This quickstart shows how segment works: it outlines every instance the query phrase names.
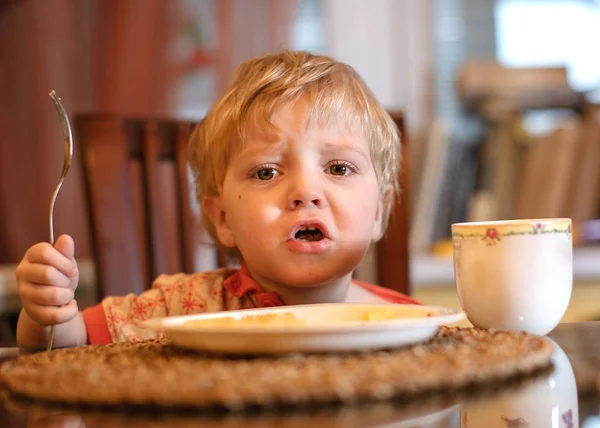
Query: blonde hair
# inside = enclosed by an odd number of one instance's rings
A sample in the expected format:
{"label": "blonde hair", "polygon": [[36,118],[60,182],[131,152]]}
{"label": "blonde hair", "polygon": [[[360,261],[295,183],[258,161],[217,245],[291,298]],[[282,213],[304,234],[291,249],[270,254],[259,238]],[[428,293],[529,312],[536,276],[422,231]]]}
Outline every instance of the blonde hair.
{"label": "blonde hair", "polygon": [[[382,235],[386,228],[390,213],[399,190],[397,179],[400,162],[400,143],[396,125],[361,78],[352,67],[330,57],[302,51],[296,52],[285,50],[276,54],[270,54],[250,59],[237,67],[229,89],[214,105],[205,118],[195,129],[190,139],[190,163],[195,174],[196,196],[200,205],[204,196],[219,196],[229,161],[236,148],[245,141],[248,125],[255,126],[259,129],[274,128],[271,119],[274,112],[279,106],[292,104],[301,97],[308,97],[309,118],[320,123],[329,123],[342,120],[349,124],[360,127],[370,145],[370,153],[379,184],[381,197],[386,196],[384,200]],[[203,212],[202,219],[204,226],[213,239],[218,242],[214,226]]]}

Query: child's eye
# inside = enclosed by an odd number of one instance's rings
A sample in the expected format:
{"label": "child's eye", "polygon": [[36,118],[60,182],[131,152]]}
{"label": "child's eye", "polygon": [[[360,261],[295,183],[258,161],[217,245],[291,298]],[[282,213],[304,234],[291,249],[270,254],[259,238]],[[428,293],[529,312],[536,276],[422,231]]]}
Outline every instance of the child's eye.
{"label": "child's eye", "polygon": [[333,175],[346,175],[347,169],[348,168],[344,165],[336,164],[335,165],[331,165],[329,168],[330,173]]}
{"label": "child's eye", "polygon": [[259,180],[263,180],[263,181],[272,179],[277,175],[277,171],[273,168],[260,168],[255,174],[255,175]]}
{"label": "child's eye", "polygon": [[329,165],[326,170],[332,175],[339,176],[345,176],[350,174],[354,171],[353,170],[352,166],[338,161]]}

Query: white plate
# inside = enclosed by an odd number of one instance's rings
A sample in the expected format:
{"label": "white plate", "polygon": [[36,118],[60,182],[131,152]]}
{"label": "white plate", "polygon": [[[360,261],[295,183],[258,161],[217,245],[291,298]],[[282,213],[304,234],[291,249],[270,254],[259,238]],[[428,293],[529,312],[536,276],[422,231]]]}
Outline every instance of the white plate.
{"label": "white plate", "polygon": [[[318,304],[314,305],[287,306],[264,309],[251,309],[152,319],[143,322],[143,326],[154,329],[164,329],[174,345],[211,352],[234,354],[269,354],[299,352],[329,352],[379,349],[403,346],[427,340],[436,333],[438,326],[458,322],[465,319],[465,314],[448,308],[416,305],[386,304]],[[248,325],[238,321],[246,317],[260,315],[283,315],[290,312],[299,323],[291,325]],[[204,325],[186,326],[187,321],[218,320],[224,318],[228,321],[225,325]],[[393,315],[392,319],[365,321],[360,319],[367,313]]]}

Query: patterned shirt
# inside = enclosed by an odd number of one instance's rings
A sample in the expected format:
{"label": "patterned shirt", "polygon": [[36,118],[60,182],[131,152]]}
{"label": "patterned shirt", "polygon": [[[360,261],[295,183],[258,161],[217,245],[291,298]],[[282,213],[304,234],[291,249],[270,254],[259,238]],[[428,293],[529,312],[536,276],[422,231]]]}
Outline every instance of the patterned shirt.
{"label": "patterned shirt", "polygon": [[[166,332],[148,329],[141,326],[140,321],[160,317],[255,308],[282,306],[283,302],[275,292],[265,292],[251,277],[246,266],[242,265],[239,270],[227,268],[192,274],[161,275],[153,283],[151,289],[139,295],[131,294],[124,296],[106,297],[98,305],[84,310],[83,315],[88,335],[88,339],[91,344],[104,344],[123,341],[137,341],[154,338],[163,338]],[[417,301],[393,290],[353,280],[359,291],[355,295],[355,301],[377,302],[384,303],[421,304]]]}

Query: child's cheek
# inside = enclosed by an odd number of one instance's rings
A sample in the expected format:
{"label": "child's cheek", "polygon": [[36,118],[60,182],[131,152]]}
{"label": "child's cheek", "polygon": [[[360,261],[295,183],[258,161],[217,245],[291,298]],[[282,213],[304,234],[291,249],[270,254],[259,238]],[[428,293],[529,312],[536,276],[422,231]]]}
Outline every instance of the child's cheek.
{"label": "child's cheek", "polygon": [[274,222],[280,217],[281,210],[277,207],[271,204],[265,204],[262,210],[262,215],[263,219],[267,225],[268,224]]}

